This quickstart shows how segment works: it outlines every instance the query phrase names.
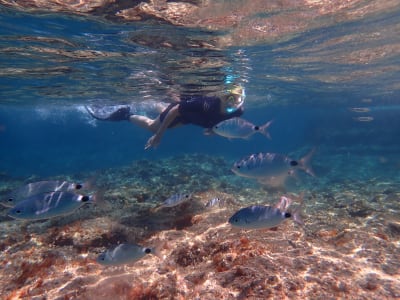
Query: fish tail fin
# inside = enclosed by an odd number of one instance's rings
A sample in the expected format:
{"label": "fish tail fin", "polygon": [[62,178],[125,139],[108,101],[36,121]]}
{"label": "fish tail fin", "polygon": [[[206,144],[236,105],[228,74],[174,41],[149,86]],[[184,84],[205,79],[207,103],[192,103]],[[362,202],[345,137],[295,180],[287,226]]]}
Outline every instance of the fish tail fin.
{"label": "fish tail fin", "polygon": [[303,171],[312,176],[315,177],[315,174],[312,168],[311,164],[311,160],[316,150],[315,146],[312,150],[299,160],[299,166]]}
{"label": "fish tail fin", "polygon": [[292,215],[293,217],[294,222],[301,226],[304,226],[305,224],[301,216],[301,212],[302,210],[303,209],[299,208],[295,210]]}
{"label": "fish tail fin", "polygon": [[301,226],[304,226],[305,224],[301,215],[302,214],[303,206],[304,205],[299,205],[292,213],[292,217],[294,222]]}
{"label": "fish tail fin", "polygon": [[303,211],[304,205],[304,199],[305,191],[301,192],[299,196],[292,195],[295,200],[299,202],[299,204],[294,210],[292,213],[292,215],[294,222],[301,226],[304,226],[305,224],[303,220],[301,215]]}
{"label": "fish tail fin", "polygon": [[273,120],[271,120],[269,121],[263,125],[259,127],[259,132],[269,139],[272,139],[268,131],[267,131],[269,127],[273,122]]}
{"label": "fish tail fin", "polygon": [[93,194],[89,196],[90,198],[90,203],[94,204],[101,208],[107,208],[107,203],[104,198],[104,193],[106,193],[102,190],[98,190]]}

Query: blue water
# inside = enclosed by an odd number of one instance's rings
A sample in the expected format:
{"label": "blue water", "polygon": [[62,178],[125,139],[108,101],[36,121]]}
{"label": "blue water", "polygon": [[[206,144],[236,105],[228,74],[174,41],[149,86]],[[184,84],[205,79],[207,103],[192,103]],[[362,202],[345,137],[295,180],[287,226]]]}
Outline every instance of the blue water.
{"label": "blue water", "polygon": [[[213,41],[223,33],[177,27],[149,22],[130,24],[117,24],[97,18],[74,17],[60,14],[27,14],[0,7],[0,144],[0,171],[4,178],[50,177],[61,174],[83,174],[90,171],[127,165],[138,159],[156,160],[181,154],[200,153],[225,157],[230,163],[253,152],[281,152],[298,158],[314,147],[318,148],[313,161],[319,178],[327,177],[363,179],[367,177],[398,178],[400,140],[400,88],[398,84],[400,54],[394,49],[390,54],[375,58],[377,47],[396,45],[400,40],[400,36],[387,29],[396,25],[400,14],[395,11],[337,25],[317,27],[286,40],[252,46],[208,49],[190,46],[204,40]],[[167,131],[158,149],[144,150],[144,145],[151,134],[126,122],[103,122],[91,120],[83,108],[84,104],[103,103],[129,103],[147,100],[168,100],[169,93],[198,94],[223,90],[228,82],[241,83],[247,90],[244,118],[258,125],[274,119],[270,131],[272,141],[258,134],[247,140],[228,140],[222,137],[203,135],[203,129],[191,125]],[[368,56],[368,49],[371,61],[358,63],[349,59],[355,57],[362,59]],[[352,108],[367,108],[368,112],[357,112]],[[172,46],[162,47],[166,41]]]}

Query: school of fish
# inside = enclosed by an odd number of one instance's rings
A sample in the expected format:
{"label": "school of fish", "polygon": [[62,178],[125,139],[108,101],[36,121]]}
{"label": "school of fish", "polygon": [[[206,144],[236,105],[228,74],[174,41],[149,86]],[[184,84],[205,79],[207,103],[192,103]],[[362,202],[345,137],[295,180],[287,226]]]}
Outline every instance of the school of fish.
{"label": "school of fish", "polygon": [[[48,180],[28,183],[10,192],[0,203],[8,209],[7,215],[15,219],[26,220],[40,220],[54,218],[70,214],[87,204],[96,204],[97,195],[91,192],[91,186],[87,183],[79,183],[57,180]],[[231,171],[239,176],[256,179],[262,184],[280,177],[283,185],[287,177],[292,176],[299,170],[314,176],[310,161],[316,149],[312,149],[308,154],[298,160],[293,159],[285,155],[277,153],[257,153],[251,154],[235,162],[232,167]],[[246,229],[265,229],[278,226],[287,219],[292,219],[295,223],[304,226],[301,216],[303,204],[303,197],[290,196],[282,196],[274,206],[256,204],[239,209],[228,219],[228,223],[237,228]],[[99,254],[96,260],[99,264],[106,266],[116,266],[135,262],[150,254],[160,257],[155,248],[146,247],[136,244],[123,243],[112,247]],[[216,125],[211,129],[214,133],[230,139],[235,138],[247,139],[256,133],[260,133],[266,137],[271,138],[267,130],[273,122],[269,121],[259,127],[241,118],[231,118]],[[171,195],[155,207],[153,211],[160,209],[171,209],[193,200],[192,193],[180,192]],[[216,197],[211,199],[205,204],[205,208],[209,209],[216,206],[221,207],[226,204],[223,199]],[[292,205],[294,201],[299,202],[293,210]]]}

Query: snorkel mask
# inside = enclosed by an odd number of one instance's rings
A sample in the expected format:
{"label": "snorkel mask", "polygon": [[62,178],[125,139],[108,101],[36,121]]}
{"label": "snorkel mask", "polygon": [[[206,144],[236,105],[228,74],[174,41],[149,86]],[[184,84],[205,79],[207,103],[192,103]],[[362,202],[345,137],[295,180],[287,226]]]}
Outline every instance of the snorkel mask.
{"label": "snorkel mask", "polygon": [[226,94],[225,105],[225,111],[230,114],[234,112],[242,106],[246,97],[244,88],[240,86],[234,86],[231,88],[226,90]]}

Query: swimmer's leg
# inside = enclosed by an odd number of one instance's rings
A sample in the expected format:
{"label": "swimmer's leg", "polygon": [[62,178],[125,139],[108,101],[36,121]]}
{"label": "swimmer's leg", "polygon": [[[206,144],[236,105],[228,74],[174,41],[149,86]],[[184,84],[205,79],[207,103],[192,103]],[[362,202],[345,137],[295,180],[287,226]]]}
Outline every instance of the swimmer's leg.
{"label": "swimmer's leg", "polygon": [[134,124],[151,131],[153,133],[157,131],[160,125],[160,121],[158,116],[155,120],[154,118],[154,120],[145,116],[139,115],[132,115],[129,117],[129,121]]}

